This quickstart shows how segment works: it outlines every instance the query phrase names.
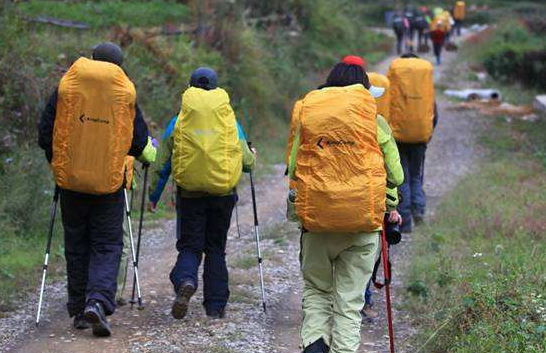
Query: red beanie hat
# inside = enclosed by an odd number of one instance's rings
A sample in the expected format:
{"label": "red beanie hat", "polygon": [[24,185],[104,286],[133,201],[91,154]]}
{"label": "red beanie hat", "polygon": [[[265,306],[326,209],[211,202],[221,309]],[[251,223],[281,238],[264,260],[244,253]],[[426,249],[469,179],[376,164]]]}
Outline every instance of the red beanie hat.
{"label": "red beanie hat", "polygon": [[343,63],[350,65],[355,65],[365,68],[366,64],[366,63],[360,56],[350,55],[346,55],[342,60]]}

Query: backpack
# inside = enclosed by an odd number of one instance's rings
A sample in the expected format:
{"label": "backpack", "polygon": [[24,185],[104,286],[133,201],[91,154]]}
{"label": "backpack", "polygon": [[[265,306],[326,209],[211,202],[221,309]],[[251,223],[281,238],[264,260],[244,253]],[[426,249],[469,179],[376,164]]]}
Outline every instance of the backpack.
{"label": "backpack", "polygon": [[295,205],[298,216],[307,231],[319,233],[355,233],[376,231],[381,228],[385,209],[386,187],[386,174],[382,152],[377,140],[377,119],[376,106],[373,96],[360,84],[344,87],[331,87],[315,90],[307,94],[303,101],[300,116],[300,145],[297,156],[296,165],[297,195]]}
{"label": "backpack", "polygon": [[51,164],[57,186],[67,190],[97,195],[114,193],[121,188],[125,177],[125,158],[130,149],[133,136],[133,128],[135,113],[136,92],[133,84],[119,66],[106,62],[92,60],[82,57],[75,62],[61,79],[58,89],[58,96],[53,134],[53,159]]}
{"label": "backpack", "polygon": [[457,20],[463,20],[465,19],[466,11],[466,3],[463,1],[457,1],[455,5],[453,13],[453,17]]}
{"label": "backpack", "polygon": [[400,16],[396,16],[393,20],[393,29],[396,31],[401,31],[404,29],[403,18]]}
{"label": "backpack", "polygon": [[242,173],[242,151],[239,139],[236,118],[226,91],[220,88],[209,90],[194,87],[190,87],[182,95],[182,107],[175,126],[173,134],[174,141],[172,158],[173,176],[178,186],[187,191],[204,192],[214,195],[224,195],[232,191],[239,181]]}
{"label": "backpack", "polygon": [[369,72],[368,76],[371,86],[381,87],[385,89],[385,91],[381,97],[375,98],[377,106],[377,113],[384,117],[384,118],[388,120],[390,116],[390,82],[388,78],[384,75],[377,73],[373,72]]}
{"label": "backpack", "polygon": [[393,131],[394,136],[397,142],[408,143],[425,143],[429,141],[432,135],[433,128],[434,106],[434,94],[433,67],[431,63],[425,60],[416,58],[398,58],[392,62],[388,71],[387,76],[390,81],[390,88],[391,98],[389,123]]}

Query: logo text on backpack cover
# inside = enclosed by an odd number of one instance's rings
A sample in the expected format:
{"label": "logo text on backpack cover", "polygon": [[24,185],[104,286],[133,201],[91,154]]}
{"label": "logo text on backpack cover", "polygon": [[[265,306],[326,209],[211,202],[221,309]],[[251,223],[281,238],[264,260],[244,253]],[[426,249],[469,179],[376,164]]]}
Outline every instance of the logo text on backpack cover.
{"label": "logo text on backpack cover", "polygon": [[317,143],[317,146],[322,149],[329,146],[352,146],[356,145],[355,141],[343,140],[328,140],[324,138],[321,137]]}
{"label": "logo text on backpack cover", "polygon": [[106,119],[100,118],[86,117],[85,114],[82,114],[79,118],[80,122],[83,123],[86,121],[95,123],[110,124],[110,121]]}

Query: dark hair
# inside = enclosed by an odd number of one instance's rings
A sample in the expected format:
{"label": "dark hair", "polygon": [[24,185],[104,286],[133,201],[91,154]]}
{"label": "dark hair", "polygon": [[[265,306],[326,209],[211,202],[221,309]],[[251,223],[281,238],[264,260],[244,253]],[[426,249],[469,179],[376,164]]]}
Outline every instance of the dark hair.
{"label": "dark hair", "polygon": [[406,53],[402,55],[401,54],[401,58],[419,58],[419,56],[413,53],[409,52],[407,53]]}
{"label": "dark hair", "polygon": [[355,65],[349,65],[341,62],[335,65],[331,71],[327,79],[325,84],[319,86],[319,89],[327,87],[343,87],[352,85],[357,84],[362,84],[366,89],[370,89],[370,84],[369,79],[365,71],[361,66]]}

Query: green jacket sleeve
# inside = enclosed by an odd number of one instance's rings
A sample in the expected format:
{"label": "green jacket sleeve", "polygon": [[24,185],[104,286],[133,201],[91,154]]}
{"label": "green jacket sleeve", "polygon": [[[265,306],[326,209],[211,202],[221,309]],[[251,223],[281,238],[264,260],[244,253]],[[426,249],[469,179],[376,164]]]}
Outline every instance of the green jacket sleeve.
{"label": "green jacket sleeve", "polygon": [[289,177],[293,180],[296,180],[295,176],[296,168],[296,161],[297,155],[300,145],[300,133],[301,125],[298,125],[293,141],[292,146],[291,152],[289,158],[288,169],[288,173]]}
{"label": "green jacket sleeve", "polygon": [[137,158],[139,162],[151,164],[155,162],[157,151],[153,144],[152,139],[153,138],[149,137],[146,145],[142,152],[142,154]]}
{"label": "green jacket sleeve", "polygon": [[397,207],[399,203],[398,193],[398,189],[395,187],[391,188],[387,187],[386,198],[387,213],[396,210]]}
{"label": "green jacket sleeve", "polygon": [[379,114],[377,116],[377,138],[384,157],[385,168],[387,173],[387,183],[390,188],[400,186],[404,180],[404,175],[400,160],[398,149],[391,130],[386,120]]}
{"label": "green jacket sleeve", "polygon": [[248,173],[255,169],[256,163],[256,158],[254,154],[250,149],[245,139],[239,139],[240,143],[243,154],[243,172]]}

